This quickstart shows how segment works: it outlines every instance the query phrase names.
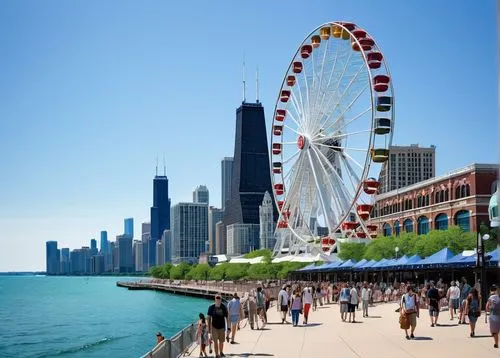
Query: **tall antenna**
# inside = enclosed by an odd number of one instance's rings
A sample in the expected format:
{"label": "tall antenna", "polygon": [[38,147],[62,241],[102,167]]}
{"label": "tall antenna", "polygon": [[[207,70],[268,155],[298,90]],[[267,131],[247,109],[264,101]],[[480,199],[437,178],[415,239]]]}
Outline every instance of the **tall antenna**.
{"label": "tall antenna", "polygon": [[259,103],[259,72],[258,67],[257,65],[256,72],[256,103]]}
{"label": "tall antenna", "polygon": [[247,102],[246,101],[246,86],[245,69],[245,54],[243,54],[243,103]]}
{"label": "tall antenna", "polygon": [[158,154],[156,157],[156,176],[158,176]]}
{"label": "tall antenna", "polygon": [[166,176],[166,156],[164,152],[163,158],[164,172],[164,176]]}

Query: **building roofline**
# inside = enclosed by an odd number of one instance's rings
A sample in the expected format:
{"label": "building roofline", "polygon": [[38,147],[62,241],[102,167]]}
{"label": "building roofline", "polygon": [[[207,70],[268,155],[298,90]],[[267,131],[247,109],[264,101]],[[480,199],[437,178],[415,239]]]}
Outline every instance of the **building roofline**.
{"label": "building roofline", "polygon": [[452,177],[470,172],[477,170],[485,169],[492,170],[490,169],[500,170],[500,164],[473,163],[463,167],[459,168],[451,171],[443,175],[434,177],[405,187],[377,195],[376,194],[375,200],[377,201],[392,197],[399,194],[403,194],[441,181],[448,179]]}

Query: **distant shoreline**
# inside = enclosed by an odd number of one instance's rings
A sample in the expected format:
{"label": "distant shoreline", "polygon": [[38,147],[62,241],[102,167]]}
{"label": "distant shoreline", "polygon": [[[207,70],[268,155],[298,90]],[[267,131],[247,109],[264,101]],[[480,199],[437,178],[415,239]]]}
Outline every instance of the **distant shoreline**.
{"label": "distant shoreline", "polygon": [[61,275],[63,274],[53,275],[47,275],[46,272],[35,272],[27,271],[25,272],[0,272],[0,276],[36,276],[59,277],[132,277],[130,276],[137,277],[150,277],[143,273],[123,273],[93,274],[67,274]]}

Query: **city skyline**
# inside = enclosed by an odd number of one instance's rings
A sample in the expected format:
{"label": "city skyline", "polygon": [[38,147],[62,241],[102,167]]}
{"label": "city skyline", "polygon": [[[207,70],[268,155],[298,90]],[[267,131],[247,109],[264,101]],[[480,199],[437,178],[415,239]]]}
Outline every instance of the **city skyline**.
{"label": "city skyline", "polygon": [[[436,145],[436,176],[475,162],[498,163],[498,151],[497,110],[496,66],[494,1],[488,1],[480,6],[449,1],[438,4],[428,1],[404,4],[393,1],[382,9],[376,4],[334,4],[317,1],[310,5],[322,9],[305,17],[290,4],[285,8],[275,3],[251,9],[239,4],[177,4],[175,13],[167,4],[115,7],[110,4],[74,3],[62,8],[45,4],[32,4],[28,12],[20,3],[1,4],[0,26],[13,40],[0,44],[0,50],[11,55],[1,59],[4,81],[0,86],[3,96],[0,114],[0,162],[8,174],[0,179],[0,271],[43,270],[45,241],[58,241],[60,246],[75,248],[86,245],[104,229],[112,239],[121,232],[123,218],[134,217],[136,222],[134,237],[140,237],[140,223],[149,221],[150,187],[157,153],[165,152],[172,204],[190,201],[193,188],[205,182],[215,207],[222,207],[219,161],[233,153],[234,135],[234,110],[241,102],[243,52],[247,63],[247,101],[255,98],[254,71],[259,64],[260,99],[264,106],[268,132],[279,87],[288,62],[304,37],[317,26],[331,20],[353,20],[375,35],[390,63],[397,103],[394,145]],[[188,47],[175,34],[192,21],[205,18],[206,13],[214,14],[213,26],[208,26],[198,46]],[[193,60],[199,52],[212,56],[210,71]],[[225,52],[214,48],[214,39],[228,38]],[[475,22],[480,38],[465,30],[464,23]],[[116,136],[135,145],[112,145]],[[474,70],[473,76],[464,72],[461,63]],[[277,13],[291,25],[274,21]],[[287,36],[276,36],[285,25],[288,29]],[[460,105],[467,102],[482,104],[478,106]],[[34,249],[28,254],[25,249],[27,244]],[[438,25],[442,35],[434,36]],[[466,149],[461,143],[475,143]],[[425,115],[416,110],[425,106]],[[386,15],[392,21],[379,21]],[[240,29],[229,34],[227,28]]]}

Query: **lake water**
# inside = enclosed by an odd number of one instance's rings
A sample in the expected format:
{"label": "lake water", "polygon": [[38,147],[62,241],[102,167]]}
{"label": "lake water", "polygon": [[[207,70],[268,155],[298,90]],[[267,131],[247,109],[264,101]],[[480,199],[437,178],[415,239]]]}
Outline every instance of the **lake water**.
{"label": "lake water", "polygon": [[196,319],[199,312],[206,313],[210,301],[153,291],[131,291],[116,286],[116,280],[135,280],[137,278],[91,277],[0,276],[0,357],[138,357],[150,350],[156,343],[155,332],[160,331],[168,338]]}

